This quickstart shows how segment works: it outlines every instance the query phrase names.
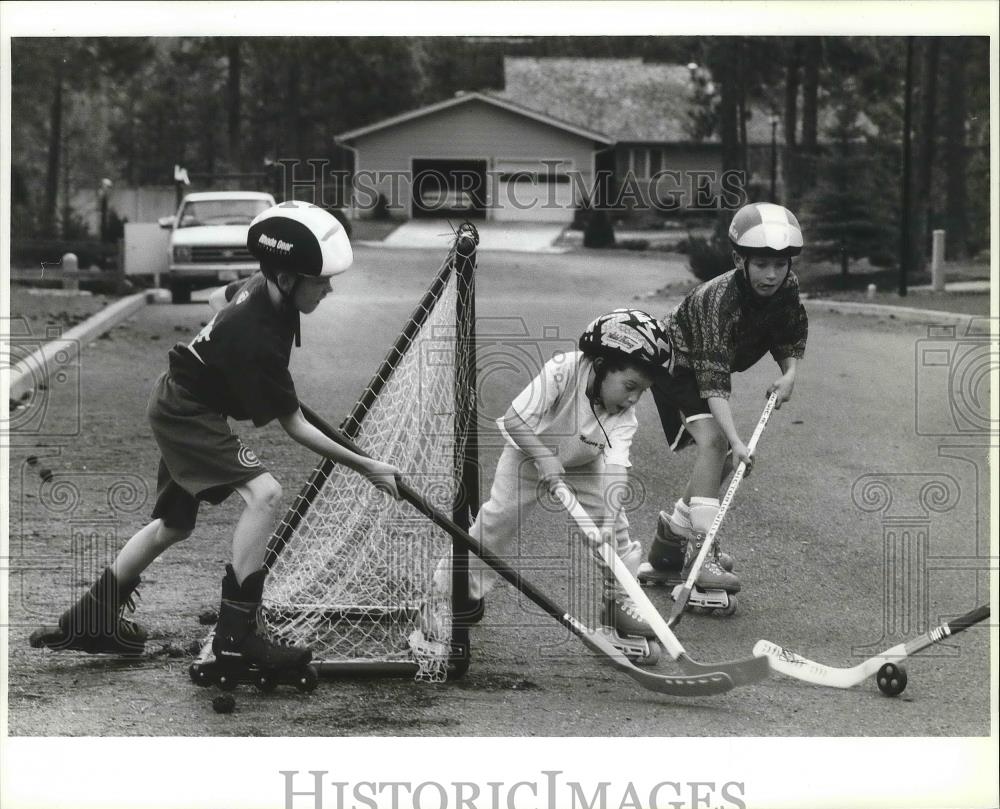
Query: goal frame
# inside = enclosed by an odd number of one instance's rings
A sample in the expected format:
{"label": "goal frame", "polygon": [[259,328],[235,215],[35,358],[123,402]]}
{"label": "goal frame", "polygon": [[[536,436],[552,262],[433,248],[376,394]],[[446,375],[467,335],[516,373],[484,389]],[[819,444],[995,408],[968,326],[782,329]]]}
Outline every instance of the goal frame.
{"label": "goal frame", "polygon": [[[452,520],[467,531],[480,506],[476,345],[475,281],[479,236],[473,223],[466,222],[458,228],[449,255],[350,412],[341,423],[339,430],[351,440],[356,438],[367,414],[391,376],[395,367],[425,323],[441,293],[454,274],[457,286],[455,325],[456,352],[462,367],[456,369],[456,377],[467,380],[468,394],[464,408],[456,401],[454,469],[461,469],[451,512]],[[468,625],[456,619],[457,605],[467,603],[469,590],[469,550],[452,537],[451,649],[447,671],[448,679],[457,679],[466,673],[472,660]],[[336,467],[332,460],[323,459],[313,470],[269,540],[263,567],[270,571]],[[329,677],[371,674],[386,675],[413,675],[419,670],[416,661],[319,661],[314,663],[320,676]],[[462,397],[456,386],[456,398]]]}

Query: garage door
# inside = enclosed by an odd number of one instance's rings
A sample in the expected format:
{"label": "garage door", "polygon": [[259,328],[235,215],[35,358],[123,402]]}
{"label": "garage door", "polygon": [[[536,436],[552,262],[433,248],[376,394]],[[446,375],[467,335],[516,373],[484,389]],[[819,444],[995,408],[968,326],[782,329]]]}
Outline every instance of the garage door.
{"label": "garage door", "polygon": [[457,217],[477,219],[485,218],[486,200],[486,160],[446,159],[416,159],[412,160],[413,187],[411,215],[415,218]]}
{"label": "garage door", "polygon": [[497,221],[520,221],[566,223],[572,222],[574,210],[574,188],[569,176],[563,173],[554,173],[551,167],[537,161],[506,161],[498,160],[496,164],[497,182],[494,201],[493,218]]}

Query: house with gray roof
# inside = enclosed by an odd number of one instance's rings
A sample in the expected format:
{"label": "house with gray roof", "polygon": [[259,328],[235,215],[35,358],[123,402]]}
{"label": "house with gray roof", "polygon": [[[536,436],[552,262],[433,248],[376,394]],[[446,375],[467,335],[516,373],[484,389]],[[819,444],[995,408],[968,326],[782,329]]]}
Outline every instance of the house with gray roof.
{"label": "house with gray roof", "polygon": [[[721,175],[721,144],[703,120],[706,73],[686,66],[642,62],[641,58],[611,59],[505,57],[505,89],[495,92],[468,92],[337,135],[336,141],[354,152],[356,201],[352,215],[362,215],[379,194],[398,217],[464,216],[492,221],[529,221],[570,222],[579,206],[594,202],[614,208],[617,216],[708,211],[739,202],[726,201]],[[782,133],[766,112],[755,108],[746,122],[751,184],[767,187],[772,164],[780,188],[780,161],[771,162],[782,145]]]}
{"label": "house with gray roof", "polygon": [[596,156],[613,145],[611,138],[578,121],[566,121],[555,115],[490,94],[469,92],[338,135],[336,141],[354,151],[355,202],[351,215],[362,215],[381,194],[395,215],[407,217],[463,217],[493,221],[536,221],[569,223],[594,182]]}
{"label": "house with gray roof", "polygon": [[[504,61],[505,89],[497,95],[519,104],[531,103],[535,108],[568,121],[583,121],[614,140],[614,149],[599,165],[613,177],[607,200],[614,207],[635,208],[634,197],[639,194],[644,205],[680,211],[716,209],[722,189],[716,181],[721,171],[721,142],[703,123],[704,105],[699,95],[710,80],[705,70],[690,66],[643,62],[641,58],[608,59],[507,57]],[[771,152],[783,148],[783,133],[765,110],[753,107],[747,122],[748,159],[751,184],[767,185],[770,180]],[[775,164],[776,184],[782,184],[780,160]]]}

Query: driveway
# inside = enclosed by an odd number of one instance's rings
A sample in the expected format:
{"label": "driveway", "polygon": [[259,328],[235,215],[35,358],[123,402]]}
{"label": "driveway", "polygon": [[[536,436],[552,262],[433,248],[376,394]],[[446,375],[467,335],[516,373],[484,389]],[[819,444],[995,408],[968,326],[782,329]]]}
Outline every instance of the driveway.
{"label": "driveway", "polygon": [[[565,225],[552,223],[497,223],[475,222],[480,235],[480,250],[539,253],[564,253],[567,249],[552,246],[565,229]],[[382,241],[372,245],[390,248],[432,248],[446,251],[461,220],[436,219],[432,220],[416,220],[405,222]]]}

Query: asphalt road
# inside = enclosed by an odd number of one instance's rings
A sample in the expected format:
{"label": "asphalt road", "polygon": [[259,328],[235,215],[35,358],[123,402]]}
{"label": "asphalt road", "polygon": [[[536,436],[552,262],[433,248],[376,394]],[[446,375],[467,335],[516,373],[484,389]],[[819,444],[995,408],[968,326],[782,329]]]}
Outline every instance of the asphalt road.
{"label": "asphalt road", "polygon": [[[677,631],[692,657],[706,661],[747,657],[757,638],[768,638],[832,666],[847,666],[989,599],[988,473],[981,401],[989,402],[988,382],[978,375],[982,342],[889,320],[822,314],[811,318],[809,346],[793,401],[776,413],[760,442],[755,472],[741,486],[720,535],[743,581],[739,610],[730,618],[688,615]],[[293,694],[265,697],[247,691],[237,715],[223,719],[203,710],[204,694],[188,685],[180,662],[161,657],[137,667],[104,666],[98,661],[11,656],[12,677],[11,728],[15,734],[171,735],[720,736],[979,736],[990,734],[989,633],[976,628],[911,660],[909,688],[896,700],[882,697],[871,682],[848,691],[821,689],[777,676],[718,698],[666,699],[644,692],[591,657],[577,642],[507,586],[491,594],[485,620],[473,633],[473,665],[464,680],[439,687],[396,681],[337,682],[305,700]],[[623,253],[547,256],[492,254],[482,260],[477,284],[482,360],[487,364],[526,343],[545,353],[572,344],[585,323],[604,310],[629,304],[662,314],[676,301],[646,295],[681,276],[655,255]],[[294,352],[292,368],[301,399],[336,422],[350,407],[433,274],[440,256],[428,251],[383,251],[359,247],[354,270],[336,280],[335,293],[303,322],[303,348]],[[65,470],[84,468],[93,452],[154,482],[155,452],[146,433],[142,405],[171,341],[195,333],[209,313],[198,303],[182,306],[154,306],[83,353],[83,434],[59,455]],[[640,429],[632,453],[638,498],[629,517],[634,535],[648,545],[658,511],[678,496],[691,466],[691,452],[670,456],[661,436],[652,400],[639,404]],[[179,549],[166,558],[155,578],[197,588],[198,598],[181,600],[168,586],[153,584],[140,606],[145,622],[160,626],[159,640],[182,646],[199,635],[192,617],[216,598],[215,569],[203,570]],[[544,515],[524,533],[520,564],[559,601],[572,597],[562,522]],[[312,466],[310,457],[269,427],[252,444],[293,494]],[[736,421],[748,437],[764,403],[764,389],[777,369],[766,360],[734,382]],[[499,415],[529,376],[500,364],[483,375],[483,414]],[[97,681],[141,684],[153,675],[161,696],[143,704],[139,723]],[[235,505],[231,502],[200,523],[212,550],[198,552],[202,561],[223,559]],[[24,685],[40,672],[55,678],[73,676],[92,681],[87,693],[31,694]],[[498,453],[498,438],[486,430],[481,459],[485,488]],[[127,536],[142,516],[126,515],[118,536]],[[949,377],[965,380],[961,396],[949,390]],[[22,644],[28,627],[13,628],[12,645]],[[669,602],[663,591],[651,593],[664,612]],[[44,514],[30,525],[46,530]]]}

